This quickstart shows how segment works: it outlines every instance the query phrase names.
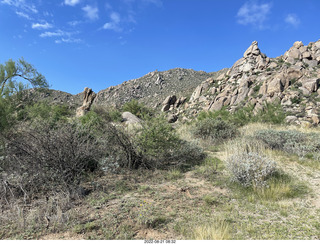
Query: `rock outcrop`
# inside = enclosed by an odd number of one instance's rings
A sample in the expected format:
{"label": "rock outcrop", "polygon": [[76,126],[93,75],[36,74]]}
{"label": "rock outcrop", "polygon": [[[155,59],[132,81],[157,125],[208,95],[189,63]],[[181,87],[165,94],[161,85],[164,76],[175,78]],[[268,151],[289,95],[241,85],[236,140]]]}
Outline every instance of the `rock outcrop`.
{"label": "rock outcrop", "polygon": [[218,76],[209,78],[205,80],[195,88],[189,101],[185,106],[187,109],[183,111],[172,111],[173,113],[191,118],[202,110],[216,111],[224,107],[231,111],[250,104],[254,106],[254,111],[256,112],[262,109],[266,103],[279,102],[287,113],[292,114],[286,118],[287,122],[301,124],[306,122],[318,125],[319,121],[320,89],[319,90],[320,77],[320,40],[305,47],[302,42],[295,42],[293,46],[282,56],[275,58],[269,58],[261,52],[255,40],[244,53],[243,57],[237,61],[231,68],[222,73]]}
{"label": "rock outcrop", "polygon": [[80,117],[84,115],[85,115],[86,112],[90,111],[91,106],[96,96],[96,94],[91,90],[93,89],[85,87],[83,93],[83,103],[81,107],[77,108],[76,113],[76,117]]}

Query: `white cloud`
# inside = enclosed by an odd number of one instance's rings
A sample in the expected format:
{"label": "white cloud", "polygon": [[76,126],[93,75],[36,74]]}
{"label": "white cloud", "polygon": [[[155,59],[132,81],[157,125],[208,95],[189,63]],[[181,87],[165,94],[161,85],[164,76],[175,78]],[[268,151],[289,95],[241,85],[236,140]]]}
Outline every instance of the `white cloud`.
{"label": "white cloud", "polygon": [[58,44],[65,43],[79,43],[83,41],[81,39],[67,38],[63,38],[59,40],[57,40],[54,42]]}
{"label": "white cloud", "polygon": [[103,29],[112,30],[119,32],[122,31],[122,28],[120,27],[121,17],[117,12],[112,12],[110,15],[110,17],[111,21],[104,24]]}
{"label": "white cloud", "polygon": [[99,11],[97,7],[89,6],[91,5],[87,5],[81,9],[85,12],[86,17],[90,19],[90,20],[94,20],[99,18],[98,14],[98,10]]}
{"label": "white cloud", "polygon": [[29,16],[29,15],[23,12],[18,11],[14,12],[19,16],[29,20],[33,19]]}
{"label": "white cloud", "polygon": [[66,5],[73,6],[78,5],[76,4],[80,3],[80,0],[65,0],[64,2]]}
{"label": "white cloud", "polygon": [[34,13],[38,13],[38,11],[35,5],[29,3],[24,0],[2,0],[0,3],[2,4],[6,4],[21,9],[25,11]]}
{"label": "white cloud", "polygon": [[62,31],[63,30],[58,30],[54,32],[45,32],[40,34],[40,37],[44,38],[45,37],[50,37],[65,36],[69,36],[73,33]]}
{"label": "white cloud", "polygon": [[41,24],[39,23],[33,23],[32,25],[32,29],[48,29],[53,27],[52,24],[50,24],[46,22],[46,23]]}
{"label": "white cloud", "polygon": [[293,14],[288,14],[285,19],[285,22],[295,27],[298,27],[300,23],[300,20],[297,15]]}
{"label": "white cloud", "polygon": [[236,21],[240,24],[245,25],[252,25],[262,29],[263,28],[265,27],[265,22],[270,12],[272,5],[271,3],[258,4],[258,3],[252,1],[250,2],[246,2],[239,10],[237,14],[238,21]]}
{"label": "white cloud", "polygon": [[110,16],[110,17],[112,21],[113,22],[117,24],[121,21],[121,19],[120,15],[116,12],[112,12]]}

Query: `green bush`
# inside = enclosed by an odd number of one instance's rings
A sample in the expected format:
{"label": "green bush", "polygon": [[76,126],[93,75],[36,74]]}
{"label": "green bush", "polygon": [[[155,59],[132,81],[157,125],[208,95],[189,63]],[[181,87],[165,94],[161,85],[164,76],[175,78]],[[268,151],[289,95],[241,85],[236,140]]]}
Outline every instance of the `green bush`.
{"label": "green bush", "polygon": [[258,118],[257,121],[259,122],[275,124],[280,124],[284,123],[284,122],[286,115],[283,109],[280,104],[275,103],[269,104],[271,103],[267,103],[265,106],[263,111],[259,111],[256,116]]}
{"label": "green bush", "polygon": [[154,112],[143,104],[140,103],[136,100],[134,99],[124,104],[121,110],[124,112],[130,112],[138,117],[142,119],[148,119],[153,116]]}
{"label": "green bush", "polygon": [[146,154],[153,156],[157,156],[162,155],[166,153],[176,146],[179,142],[179,138],[175,131],[169,123],[162,117],[158,117],[144,123],[142,128],[136,138],[136,142],[139,147]]}
{"label": "green bush", "polygon": [[257,114],[254,114],[254,105],[250,104],[243,107],[238,107],[234,112],[230,112],[224,108],[218,111],[210,112],[212,111],[206,112],[204,111],[200,112],[197,118],[200,121],[209,118],[215,119],[220,118],[220,119],[236,126],[243,126],[249,123],[256,122],[268,123],[275,124],[280,124],[284,122],[286,115],[282,108],[280,104],[275,103],[271,104],[266,104],[263,110],[257,112]]}
{"label": "green bush", "polygon": [[79,119],[82,125],[86,126],[92,130],[93,131],[102,129],[103,125],[104,122],[102,117],[97,114],[97,113],[93,111],[89,111],[83,116],[79,117]]}
{"label": "green bush", "polygon": [[200,120],[196,122],[193,131],[194,136],[198,138],[205,139],[209,139],[214,141],[218,141],[222,140],[229,139],[237,135],[237,130],[234,125],[231,124],[220,119],[206,118],[207,119]]}
{"label": "green bush", "polygon": [[115,108],[111,108],[107,109],[106,107],[100,106],[95,105],[92,109],[92,111],[99,115],[102,118],[106,121],[111,122],[121,122],[122,118],[121,116],[121,112],[117,109]]}
{"label": "green bush", "polygon": [[144,159],[146,164],[147,164],[152,168],[161,168],[165,167],[169,165],[174,165],[183,167],[187,167],[191,164],[197,164],[201,162],[206,156],[202,149],[198,146],[194,144],[181,140],[178,136],[175,131],[169,123],[162,117],[157,117],[145,122],[142,129],[136,135],[134,143],[137,147],[137,149]]}
{"label": "green bush", "polygon": [[60,121],[66,121],[68,117],[72,116],[71,115],[71,112],[66,105],[51,105],[45,102],[39,102],[31,105],[27,105],[23,108],[17,111],[17,119],[20,121],[33,121],[38,120],[38,119],[47,121],[52,125],[53,125]]}

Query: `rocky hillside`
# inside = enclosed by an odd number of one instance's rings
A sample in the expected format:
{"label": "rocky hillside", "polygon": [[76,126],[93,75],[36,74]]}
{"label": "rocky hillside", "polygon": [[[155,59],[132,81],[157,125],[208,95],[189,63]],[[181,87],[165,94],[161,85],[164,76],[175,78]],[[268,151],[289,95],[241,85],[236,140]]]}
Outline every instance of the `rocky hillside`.
{"label": "rocky hillside", "polygon": [[98,93],[94,103],[101,105],[115,106],[123,104],[133,99],[138,100],[153,107],[158,107],[168,95],[172,95],[174,94],[182,96],[190,96],[194,89],[205,80],[210,77],[218,75],[215,73],[207,73],[203,71],[196,71],[189,69],[177,68],[162,72],[154,71],[140,78],[127,81],[119,85],[110,87],[99,92]]}
{"label": "rocky hillside", "polygon": [[[140,78],[126,81],[116,86],[112,86],[104,90],[98,92],[95,97],[94,104],[106,106],[120,106],[134,99],[138,100],[153,107],[158,107],[168,95],[173,94],[189,97],[195,88],[205,80],[210,77],[217,77],[221,72],[221,71],[209,73],[202,71],[196,71],[189,69],[176,68],[166,71],[153,71]],[[30,89],[26,94],[26,98],[32,99],[36,101],[47,101],[56,104],[66,104],[73,108],[81,106],[84,92],[74,95],[65,92],[47,89]]]}
{"label": "rocky hillside", "polygon": [[300,124],[319,124],[319,119],[320,91],[319,87],[320,75],[320,39],[319,41],[310,43],[306,46],[301,42],[295,42],[293,46],[282,56],[275,58],[269,58],[258,49],[258,44],[255,40],[245,52],[242,58],[237,61],[231,68],[220,73],[219,77],[212,77],[202,82],[194,91],[190,99],[184,106],[177,108],[171,106],[171,113],[178,117],[183,118],[192,117],[202,110],[214,111],[226,107],[229,111],[233,111],[238,107],[250,104],[254,105],[254,112],[263,109],[266,103],[280,102],[285,111],[290,115],[285,119],[289,122]]}
{"label": "rocky hillside", "polygon": [[74,109],[80,106],[83,102],[83,92],[75,95],[73,95],[69,93],[57,90],[49,89],[38,89],[32,88],[34,89],[29,89],[23,92],[23,100],[28,101],[49,102],[47,103],[58,105],[65,105],[72,109]]}

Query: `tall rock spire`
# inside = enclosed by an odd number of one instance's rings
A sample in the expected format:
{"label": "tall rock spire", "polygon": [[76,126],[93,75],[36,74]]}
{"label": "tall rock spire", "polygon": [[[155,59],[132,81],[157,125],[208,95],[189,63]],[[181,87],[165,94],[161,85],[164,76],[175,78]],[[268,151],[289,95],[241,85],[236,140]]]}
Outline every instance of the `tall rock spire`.
{"label": "tall rock spire", "polygon": [[260,49],[258,47],[258,43],[257,41],[253,41],[251,45],[249,47],[245,52],[243,56],[245,58],[252,56],[259,56],[261,53]]}

